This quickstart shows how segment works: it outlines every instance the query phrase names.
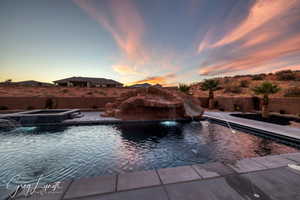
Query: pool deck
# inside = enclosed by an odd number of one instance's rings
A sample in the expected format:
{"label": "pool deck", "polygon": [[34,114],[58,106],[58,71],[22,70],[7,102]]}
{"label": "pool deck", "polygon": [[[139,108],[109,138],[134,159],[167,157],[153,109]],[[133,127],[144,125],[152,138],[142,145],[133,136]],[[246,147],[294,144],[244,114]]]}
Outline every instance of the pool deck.
{"label": "pool deck", "polygon": [[283,139],[287,139],[300,144],[300,128],[296,128],[292,127],[284,126],[253,120],[236,117],[229,115],[233,113],[227,112],[211,112],[207,111],[204,113],[204,117],[213,120],[225,123],[225,125],[228,125],[228,122],[231,126],[236,127],[247,128],[251,130],[251,129],[255,131],[256,130],[265,134]]}
{"label": "pool deck", "polygon": [[[299,171],[288,166],[290,163],[299,167],[300,161],[300,153],[285,154],[253,158],[248,158],[233,162],[229,164],[217,163],[219,162],[172,168],[167,168],[148,171],[141,171],[116,175],[87,178],[62,182],[60,189],[53,192],[44,193],[43,196],[37,193],[25,198],[22,192],[17,195],[17,199],[67,200],[70,199],[93,200],[175,200],[197,200],[201,199],[208,200],[221,200],[225,199],[232,200],[247,200],[251,199],[274,200],[300,200],[300,171]],[[5,190],[4,188],[1,193],[4,194]]]}

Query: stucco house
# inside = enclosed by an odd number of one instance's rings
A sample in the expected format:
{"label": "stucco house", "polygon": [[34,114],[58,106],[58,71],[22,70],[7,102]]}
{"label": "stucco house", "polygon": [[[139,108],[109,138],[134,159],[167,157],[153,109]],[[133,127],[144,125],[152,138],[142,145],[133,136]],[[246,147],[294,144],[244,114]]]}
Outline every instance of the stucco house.
{"label": "stucco house", "polygon": [[123,84],[111,79],[100,78],[82,77],[69,77],[71,78],[67,78],[59,80],[53,81],[55,85],[61,86],[76,87],[122,87],[123,85]]}

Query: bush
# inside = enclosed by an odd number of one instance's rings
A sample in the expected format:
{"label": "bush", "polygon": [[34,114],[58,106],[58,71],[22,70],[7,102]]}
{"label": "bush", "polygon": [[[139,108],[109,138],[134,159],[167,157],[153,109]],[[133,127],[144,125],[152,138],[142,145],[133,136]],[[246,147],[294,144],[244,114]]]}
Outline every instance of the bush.
{"label": "bush", "polygon": [[52,99],[50,98],[46,100],[45,107],[47,109],[53,109],[54,103]]}
{"label": "bush", "polygon": [[179,84],[179,88],[178,86],[179,91],[183,92],[184,93],[188,94],[191,87],[190,85],[184,84]]}
{"label": "bush", "polygon": [[249,87],[249,83],[250,84],[248,80],[244,80],[240,81],[240,87],[246,88]]}
{"label": "bush", "polygon": [[300,88],[298,87],[295,87],[287,89],[284,95],[286,97],[300,97]]}
{"label": "bush", "polygon": [[105,96],[106,96],[106,93],[102,91],[99,91],[98,94]]}
{"label": "bush", "polygon": [[285,81],[296,80],[297,77],[295,72],[294,72],[290,70],[283,70],[285,71],[280,71],[276,73],[277,79],[281,81]]}
{"label": "bush", "polygon": [[280,110],[279,113],[281,114],[285,114],[287,113],[283,110]]}
{"label": "bush", "polygon": [[28,106],[26,109],[27,110],[31,110],[36,109],[32,106]]}
{"label": "bush", "polygon": [[262,80],[267,76],[264,74],[256,74],[258,75],[253,75],[252,80]]}
{"label": "bush", "polygon": [[219,108],[219,102],[218,101],[214,101],[214,108]]}
{"label": "bush", "polygon": [[241,87],[234,84],[227,84],[226,86],[225,84],[224,91],[226,93],[231,93],[240,94],[242,91],[242,89],[240,88]]}
{"label": "bush", "polygon": [[68,93],[70,91],[68,89],[64,89],[60,92],[64,93]]}
{"label": "bush", "polygon": [[93,105],[92,108],[93,109],[97,109],[100,108],[96,105]]}
{"label": "bush", "polygon": [[8,110],[8,107],[6,106],[0,106],[0,110]]}
{"label": "bush", "polygon": [[234,111],[241,111],[241,106],[240,106],[236,104],[234,104]]}

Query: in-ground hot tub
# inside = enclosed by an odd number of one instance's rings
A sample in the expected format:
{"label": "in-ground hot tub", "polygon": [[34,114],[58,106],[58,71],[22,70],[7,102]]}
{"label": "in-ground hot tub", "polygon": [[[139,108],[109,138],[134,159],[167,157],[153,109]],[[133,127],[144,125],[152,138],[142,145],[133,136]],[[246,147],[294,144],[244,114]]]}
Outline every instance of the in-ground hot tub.
{"label": "in-ground hot tub", "polygon": [[80,116],[80,110],[78,109],[42,109],[40,110],[35,110],[3,115],[2,118],[4,119],[8,119],[13,120],[18,122],[22,125],[31,125],[40,124],[55,123],[59,123],[65,120],[75,118],[73,117]]}

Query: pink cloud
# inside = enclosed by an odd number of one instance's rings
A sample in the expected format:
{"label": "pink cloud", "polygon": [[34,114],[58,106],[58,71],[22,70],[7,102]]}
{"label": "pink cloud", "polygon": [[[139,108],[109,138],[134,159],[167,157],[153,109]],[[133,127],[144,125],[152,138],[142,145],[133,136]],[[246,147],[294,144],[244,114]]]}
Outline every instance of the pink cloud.
{"label": "pink cloud", "polygon": [[256,2],[251,9],[247,18],[235,29],[229,34],[227,35],[222,39],[213,45],[213,47],[221,46],[227,44],[231,43],[243,38],[245,36],[249,33],[273,20],[277,17],[283,13],[289,12],[289,9],[293,8],[299,1],[295,0],[279,0],[271,1],[261,0],[257,0]]}
{"label": "pink cloud", "polygon": [[123,1],[113,0],[105,1],[107,3],[107,9],[98,5],[104,3],[104,1],[83,0],[73,0],[77,5],[85,11],[95,20],[108,31],[111,33],[114,39],[120,48],[127,57],[131,62],[140,63],[144,63],[148,59],[147,54],[142,42],[142,38],[145,30],[145,26],[142,18],[133,2],[130,0],[121,0]]}
{"label": "pink cloud", "polygon": [[113,65],[112,67],[114,71],[122,75],[141,75],[144,73],[138,72],[135,68],[125,65]]}

